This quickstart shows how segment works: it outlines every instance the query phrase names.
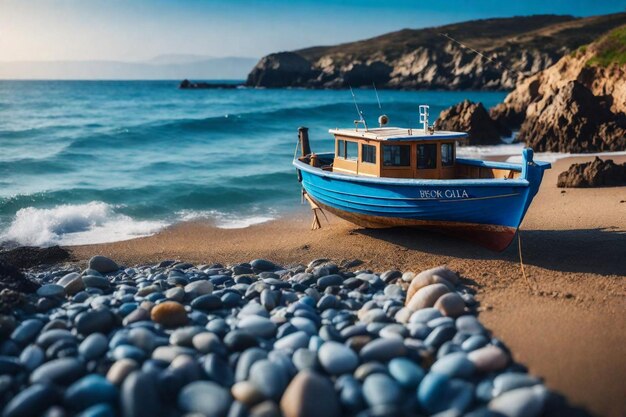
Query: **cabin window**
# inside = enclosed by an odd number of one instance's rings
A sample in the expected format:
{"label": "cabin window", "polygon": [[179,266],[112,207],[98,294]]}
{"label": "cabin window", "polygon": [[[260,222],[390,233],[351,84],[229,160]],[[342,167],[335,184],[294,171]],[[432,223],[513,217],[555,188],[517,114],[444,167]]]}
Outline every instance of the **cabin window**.
{"label": "cabin window", "polygon": [[346,153],[345,158],[349,160],[354,160],[355,162],[358,158],[358,142],[346,141]]}
{"label": "cabin window", "polygon": [[383,148],[383,162],[384,166],[410,166],[410,145],[384,145]]}
{"label": "cabin window", "polygon": [[454,157],[453,144],[451,143],[445,143],[441,144],[441,150],[442,166],[446,167],[453,166],[454,164]]}
{"label": "cabin window", "polygon": [[345,158],[345,141],[343,140],[337,140],[337,157]]}
{"label": "cabin window", "polygon": [[372,145],[361,144],[361,161],[364,162],[369,163],[376,164],[376,147]]}
{"label": "cabin window", "polygon": [[418,162],[417,169],[433,169],[437,167],[437,148],[436,144],[421,144],[417,146],[418,152],[417,158]]}

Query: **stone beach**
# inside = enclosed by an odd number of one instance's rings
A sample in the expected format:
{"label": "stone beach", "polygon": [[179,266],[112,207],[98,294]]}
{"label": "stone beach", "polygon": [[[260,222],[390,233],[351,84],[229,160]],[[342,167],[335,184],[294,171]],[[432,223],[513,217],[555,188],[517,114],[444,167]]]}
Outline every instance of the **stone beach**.
{"label": "stone beach", "polygon": [[71,264],[28,270],[26,276],[42,286],[0,320],[0,395],[3,417],[58,416],[203,416],[210,417],[269,416],[299,417],[314,416],[540,416],[549,407],[551,394],[537,377],[528,374],[524,366],[515,362],[505,344],[491,335],[476,317],[477,304],[474,291],[454,272],[444,267],[411,272],[391,270],[380,273],[343,267],[327,259],[317,259],[306,265],[278,265],[264,259],[229,265],[197,265],[172,261],[127,268],[99,255],[83,271]]}

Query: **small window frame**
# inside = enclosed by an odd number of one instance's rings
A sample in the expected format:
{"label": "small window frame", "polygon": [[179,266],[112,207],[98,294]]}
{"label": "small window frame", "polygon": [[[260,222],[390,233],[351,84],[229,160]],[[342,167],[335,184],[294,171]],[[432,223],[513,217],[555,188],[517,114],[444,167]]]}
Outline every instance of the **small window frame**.
{"label": "small window frame", "polygon": [[336,148],[337,157],[340,158],[345,159],[346,153],[346,151],[345,140],[341,139],[338,139],[337,142],[337,150]]}
{"label": "small window frame", "polygon": [[376,165],[377,161],[377,149],[375,145],[371,145],[366,143],[361,143],[361,162],[364,163]]}
{"label": "small window frame", "polygon": [[[437,157],[438,159],[437,150],[438,147],[436,143],[429,143],[423,144],[424,143],[416,145],[416,157],[417,161],[416,166],[418,170],[428,170],[437,169]],[[430,161],[433,163],[429,164],[422,164],[422,155],[428,153],[423,151],[423,149],[427,149],[434,150],[434,155]]]}
{"label": "small window frame", "polygon": [[[350,141],[346,140],[345,143],[345,156],[344,158],[348,161],[358,162],[359,143],[356,141]],[[354,154],[353,156],[351,151],[349,150],[354,150]]]}
{"label": "small window frame", "polygon": [[[383,166],[386,168],[411,168],[411,145],[388,145],[383,145]],[[395,159],[394,152],[392,152],[393,148],[398,148],[398,153],[402,149],[406,150],[405,159],[405,164],[402,163],[402,161],[398,164],[394,163],[394,162],[387,159],[385,153],[386,150],[389,150],[390,154],[390,159]],[[401,160],[403,155],[399,153],[400,160]]]}
{"label": "small window frame", "polygon": [[[440,148],[441,154],[441,163],[442,167],[446,167],[446,168],[454,166],[455,162],[455,153],[454,144],[452,143],[442,143]],[[449,158],[449,160],[445,161],[444,156]],[[444,152],[444,148],[448,148],[448,151]]]}

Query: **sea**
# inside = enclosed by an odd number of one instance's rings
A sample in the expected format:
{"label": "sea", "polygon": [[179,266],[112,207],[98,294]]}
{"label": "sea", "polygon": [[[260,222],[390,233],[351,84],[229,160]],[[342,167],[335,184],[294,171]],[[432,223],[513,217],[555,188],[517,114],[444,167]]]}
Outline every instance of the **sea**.
{"label": "sea", "polygon": [[[177,81],[0,81],[0,241],[2,245],[73,245],[116,241],[150,235],[180,221],[205,220],[223,228],[240,228],[275,219],[301,207],[300,187],[291,162],[296,151],[298,126],[309,126],[312,150],[319,152],[333,150],[333,140],[327,129],[352,126],[358,116],[350,90],[260,89],[237,88],[225,89],[179,90]],[[504,92],[395,91],[379,90],[377,95],[373,89],[359,89],[354,92],[359,107],[370,126],[374,126],[379,115],[387,114],[391,126],[419,127],[418,105],[429,104],[431,124],[443,109],[465,99],[482,102],[487,108],[501,102],[505,96]],[[459,154],[472,156],[521,153],[521,144],[504,144],[495,146],[463,148]]]}

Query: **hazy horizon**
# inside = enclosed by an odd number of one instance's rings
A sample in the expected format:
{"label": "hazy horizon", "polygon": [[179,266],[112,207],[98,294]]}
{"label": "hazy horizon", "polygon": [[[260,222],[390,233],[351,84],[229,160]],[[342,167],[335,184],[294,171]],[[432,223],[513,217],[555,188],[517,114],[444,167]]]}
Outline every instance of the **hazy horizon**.
{"label": "hazy horizon", "polygon": [[[464,0],[449,0],[445,3],[435,2],[416,3],[410,0],[399,0],[387,5],[374,0],[349,1],[341,0],[304,0],[292,2],[285,0],[269,0],[261,3],[250,0],[212,1],[192,0],[181,2],[173,0],[32,0],[27,2],[19,0],[0,0],[0,78],[31,78],[22,72],[34,71],[36,78],[64,77],[62,66],[100,65],[134,67],[137,72],[142,64],[149,70],[158,65],[180,66],[181,74],[185,74],[183,65],[194,65],[192,55],[206,61],[231,58],[240,60],[240,68],[210,69],[222,78],[243,78],[251,68],[250,62],[270,53],[321,45],[329,45],[365,39],[406,28],[417,29],[476,19],[537,14],[553,14],[586,16],[619,12],[626,10],[626,0],[598,3],[592,0],[540,2],[536,0],[524,2],[504,2],[493,0],[474,1],[470,8]],[[156,62],[162,56],[179,57],[168,63]],[[197,73],[192,71],[189,77],[197,77]],[[96,78],[103,78],[94,72]]]}

